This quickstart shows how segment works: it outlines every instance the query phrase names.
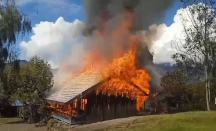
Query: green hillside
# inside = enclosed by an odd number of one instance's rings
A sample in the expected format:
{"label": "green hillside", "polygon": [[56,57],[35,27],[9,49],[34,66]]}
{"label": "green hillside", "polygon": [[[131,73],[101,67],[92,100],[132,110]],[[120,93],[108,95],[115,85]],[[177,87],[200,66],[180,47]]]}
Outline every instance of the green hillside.
{"label": "green hillside", "polygon": [[165,115],[147,116],[140,119],[135,120],[130,123],[126,123],[122,124],[114,125],[113,126],[106,129],[100,130],[103,131],[216,131],[216,112],[189,112],[185,113],[180,113],[169,115]]}

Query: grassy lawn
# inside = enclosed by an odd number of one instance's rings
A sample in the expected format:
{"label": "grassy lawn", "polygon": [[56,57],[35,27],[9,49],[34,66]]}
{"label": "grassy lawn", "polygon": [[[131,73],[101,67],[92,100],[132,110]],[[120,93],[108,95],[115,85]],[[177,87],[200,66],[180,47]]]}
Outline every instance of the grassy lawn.
{"label": "grassy lawn", "polygon": [[216,131],[216,112],[188,112],[186,113],[180,113],[168,115],[164,115],[148,116],[144,117],[140,119],[135,120],[130,123],[128,123],[113,125],[113,126],[106,129],[100,130],[101,131]]}
{"label": "grassy lawn", "polygon": [[35,124],[29,124],[25,123],[22,119],[18,118],[0,118],[0,131],[47,131],[46,127],[37,127],[37,128],[33,125]]}
{"label": "grassy lawn", "polygon": [[20,118],[0,118],[0,125],[5,124],[14,123],[21,122],[23,120]]}

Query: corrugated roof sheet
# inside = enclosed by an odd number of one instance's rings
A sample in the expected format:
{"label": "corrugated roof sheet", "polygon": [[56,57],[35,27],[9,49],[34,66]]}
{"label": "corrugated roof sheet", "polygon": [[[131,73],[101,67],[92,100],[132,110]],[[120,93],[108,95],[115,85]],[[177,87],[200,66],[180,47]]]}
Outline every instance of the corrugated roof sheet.
{"label": "corrugated roof sheet", "polygon": [[83,74],[76,77],[69,82],[67,83],[62,87],[60,88],[63,88],[55,92],[46,98],[47,100],[56,101],[64,103],[66,103],[72,99],[79,95],[88,89],[102,81],[102,77],[101,74]]}

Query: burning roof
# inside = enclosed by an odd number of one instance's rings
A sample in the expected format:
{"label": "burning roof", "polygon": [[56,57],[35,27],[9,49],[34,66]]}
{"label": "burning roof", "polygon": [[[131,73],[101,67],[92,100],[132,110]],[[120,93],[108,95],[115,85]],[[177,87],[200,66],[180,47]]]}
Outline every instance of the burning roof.
{"label": "burning roof", "polygon": [[76,77],[69,82],[68,82],[59,90],[50,95],[46,98],[47,100],[60,102],[62,103],[66,103],[75,98],[79,95],[93,86],[97,84],[103,80],[102,77],[102,75],[98,73],[92,73],[88,74],[82,74]]}
{"label": "burning roof", "polygon": [[[62,70],[66,72],[72,72],[70,77],[65,79],[70,82],[65,85],[62,85],[62,89],[51,95],[46,99],[59,102],[66,103],[75,98],[93,86],[104,80],[96,89],[96,93],[100,93],[108,95],[121,96],[125,96],[132,99],[135,99],[137,103],[137,110],[140,110],[144,103],[148,99],[148,95],[150,92],[150,82],[151,78],[148,71],[140,60],[140,58],[145,58],[144,64],[149,63],[149,59],[148,55],[144,54],[145,57],[139,57],[142,48],[142,40],[141,33],[136,31],[136,23],[140,20],[136,10],[133,6],[127,6],[123,5],[123,9],[119,12],[110,20],[106,20],[106,12],[100,12],[98,18],[98,28],[97,28],[87,36],[86,40],[83,45],[84,45],[84,52],[83,56],[77,56],[80,60],[79,64],[78,64],[80,68],[69,68],[62,66]],[[73,76],[78,75],[77,78]],[[96,73],[100,72],[101,74]],[[66,76],[62,76],[63,78]]]}

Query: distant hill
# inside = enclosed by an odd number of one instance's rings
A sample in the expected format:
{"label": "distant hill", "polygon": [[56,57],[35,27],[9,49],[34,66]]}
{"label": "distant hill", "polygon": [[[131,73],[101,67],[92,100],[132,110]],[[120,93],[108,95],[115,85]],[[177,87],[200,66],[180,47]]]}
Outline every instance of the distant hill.
{"label": "distant hill", "polygon": [[[154,64],[158,71],[163,75],[165,75],[167,71],[172,71],[176,69],[178,67],[175,65],[173,65],[169,63],[163,63],[159,64]],[[29,64],[28,63],[28,61],[24,60],[17,60],[21,66]],[[51,69],[52,73],[55,74],[57,73],[58,69],[58,68],[54,69]]]}
{"label": "distant hill", "polygon": [[16,60],[16,61],[9,63],[5,64],[8,65],[12,65],[16,62],[20,63],[18,64],[22,66],[23,65],[27,65],[28,63],[28,61],[24,60]]}
{"label": "distant hill", "polygon": [[155,64],[156,67],[163,76],[164,74],[165,76],[166,72],[175,70],[176,68],[177,70],[177,66],[175,65],[173,65],[169,63],[163,63],[159,64]]}
{"label": "distant hill", "polygon": [[[18,61],[20,66],[24,66],[28,64],[28,61],[24,60],[16,60],[17,63]],[[55,69],[51,69],[51,71],[53,74],[57,73],[58,69],[59,68]],[[8,63],[5,65],[10,65],[14,63],[15,62],[10,62],[12,63]]]}
{"label": "distant hill", "polygon": [[[163,75],[165,75],[167,71],[172,71],[176,69],[178,67],[175,65],[173,65],[169,63],[163,63],[159,64],[154,64],[158,71]],[[56,74],[59,68],[55,68],[57,69],[52,69],[52,73],[55,74]]]}
{"label": "distant hill", "polygon": [[28,63],[28,61],[24,60],[18,60],[20,65],[23,66],[23,65],[27,65]]}

